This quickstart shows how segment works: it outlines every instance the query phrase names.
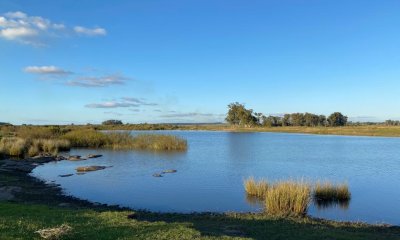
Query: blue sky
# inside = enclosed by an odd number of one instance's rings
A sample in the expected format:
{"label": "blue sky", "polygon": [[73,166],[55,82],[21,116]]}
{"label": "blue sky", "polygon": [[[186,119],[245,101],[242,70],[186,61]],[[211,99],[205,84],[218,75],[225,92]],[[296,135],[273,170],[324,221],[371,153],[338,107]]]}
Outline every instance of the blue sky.
{"label": "blue sky", "polygon": [[0,5],[0,121],[13,123],[54,124],[75,123],[97,123],[107,119],[120,119],[126,122],[215,122],[223,119],[229,103],[238,101],[255,110],[267,114],[280,114],[294,112],[311,112],[321,114],[341,111],[353,120],[366,121],[378,121],[388,119],[399,119],[400,87],[400,1],[303,1],[299,0],[287,1],[211,1],[206,0],[188,1],[75,1],[1,0]]}

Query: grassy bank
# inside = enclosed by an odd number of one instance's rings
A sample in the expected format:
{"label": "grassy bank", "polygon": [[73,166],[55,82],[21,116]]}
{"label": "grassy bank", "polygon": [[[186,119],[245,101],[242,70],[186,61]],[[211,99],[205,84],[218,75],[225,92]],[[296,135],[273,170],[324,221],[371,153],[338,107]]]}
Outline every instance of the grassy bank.
{"label": "grassy bank", "polygon": [[294,133],[314,134],[327,135],[336,135],[359,136],[369,136],[392,137],[400,137],[400,126],[392,126],[370,125],[355,126],[333,127],[268,127],[240,128],[231,127],[224,125],[226,126],[220,126],[213,129],[210,127],[207,128],[210,130],[232,131],[237,132],[271,132]]}
{"label": "grassy bank", "polygon": [[61,239],[301,239],[361,239],[365,240],[372,239],[398,239],[400,232],[399,228],[382,227],[360,224],[354,224],[317,220],[306,218],[275,218],[254,214],[164,214],[141,212],[136,212],[135,219],[128,219],[128,215],[135,212],[118,210],[92,210],[87,208],[79,209],[55,207],[33,204],[0,203],[0,230],[3,239],[39,239],[39,235],[33,232],[45,228],[51,228],[66,224],[72,227],[71,233]]}

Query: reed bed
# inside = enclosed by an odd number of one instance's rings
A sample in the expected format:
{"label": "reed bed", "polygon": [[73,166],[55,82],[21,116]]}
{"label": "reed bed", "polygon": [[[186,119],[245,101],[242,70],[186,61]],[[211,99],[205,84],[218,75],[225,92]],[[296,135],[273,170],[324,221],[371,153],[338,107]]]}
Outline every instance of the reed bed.
{"label": "reed bed", "polygon": [[260,198],[264,198],[266,195],[269,185],[267,181],[263,179],[256,181],[252,176],[244,181],[244,184],[245,190],[248,195]]}
{"label": "reed bed", "polygon": [[314,188],[313,195],[314,199],[318,200],[319,201],[326,201],[330,200],[339,201],[346,201],[350,200],[351,196],[348,185],[347,183],[343,183],[335,185],[327,181],[323,182],[317,182],[317,183]]}
{"label": "reed bed", "polygon": [[78,130],[66,133],[62,138],[69,140],[72,147],[100,148],[125,149],[130,149],[153,150],[157,151],[160,150],[172,150],[181,151],[187,149],[187,143],[184,139],[174,136],[170,135],[154,134],[142,134],[134,136],[129,133],[125,132],[117,133],[105,133],[93,130]]}

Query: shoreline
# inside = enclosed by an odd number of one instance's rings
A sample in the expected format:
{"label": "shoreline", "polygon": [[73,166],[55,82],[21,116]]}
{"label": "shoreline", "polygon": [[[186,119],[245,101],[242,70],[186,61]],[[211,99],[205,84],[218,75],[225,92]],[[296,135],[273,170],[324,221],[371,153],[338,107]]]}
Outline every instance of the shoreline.
{"label": "shoreline", "polygon": [[[372,234],[379,233],[384,233],[382,239],[389,238],[392,236],[400,235],[400,226],[384,224],[371,224],[356,222],[344,222],[314,218],[309,216],[302,218],[277,218],[265,216],[261,213],[214,213],[210,212],[204,213],[163,213],[139,210],[117,206],[112,206],[104,204],[99,204],[77,198],[72,196],[64,195],[59,185],[45,183],[43,180],[28,175],[36,166],[50,162],[56,159],[48,157],[46,158],[18,160],[0,160],[0,187],[2,194],[0,197],[0,214],[2,210],[2,206],[9,209],[9,205],[18,208],[26,208],[38,206],[45,206],[51,209],[48,211],[62,211],[75,212],[91,210],[100,214],[103,212],[115,212],[115,214],[120,214],[125,218],[129,218],[133,216],[134,221],[145,222],[161,221],[170,224],[185,222],[201,222],[202,227],[197,230],[202,231],[214,231],[214,225],[218,225],[220,234],[235,237],[251,237],[255,234],[261,234],[264,230],[266,222],[272,226],[286,229],[289,226],[296,226],[297,231],[302,231],[302,229],[326,228],[333,232],[340,231],[339,236],[345,233],[349,234],[364,233]],[[248,226],[247,224],[252,221],[256,221],[258,229],[254,234],[252,228],[254,223]],[[4,199],[6,191],[11,194],[13,198]],[[224,225],[231,225],[234,230],[226,230]],[[291,235],[295,240],[297,235]],[[260,238],[255,237],[255,239],[264,239]],[[232,225],[232,221],[236,223]]]}

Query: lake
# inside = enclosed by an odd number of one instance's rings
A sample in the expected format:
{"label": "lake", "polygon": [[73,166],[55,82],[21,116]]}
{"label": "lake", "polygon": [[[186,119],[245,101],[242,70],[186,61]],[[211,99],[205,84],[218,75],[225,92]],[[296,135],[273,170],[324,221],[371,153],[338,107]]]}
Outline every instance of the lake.
{"label": "lake", "polygon": [[[311,216],[335,220],[358,221],[373,223],[388,223],[400,226],[400,138],[366,137],[272,133],[245,133],[198,131],[142,131],[141,133],[157,133],[177,135],[187,139],[189,148],[187,152],[167,153],[152,152],[75,149],[70,152],[71,155],[103,154],[103,157],[80,162],[64,161],[48,163],[38,167],[31,174],[46,181],[60,184],[65,193],[95,202],[112,204],[139,209],[164,212],[224,212],[228,211],[247,212],[263,211],[260,203],[246,197],[243,186],[243,180],[250,176],[271,180],[302,179],[313,181],[318,180],[329,180],[335,182],[348,182],[352,196],[351,201],[345,205],[322,206],[312,203],[308,211]],[[100,165],[114,166],[104,170],[63,178],[58,175],[74,173],[77,166]],[[153,174],[168,169],[176,169],[177,173],[168,173],[161,177],[153,177]],[[133,130],[132,134],[139,134]]]}

